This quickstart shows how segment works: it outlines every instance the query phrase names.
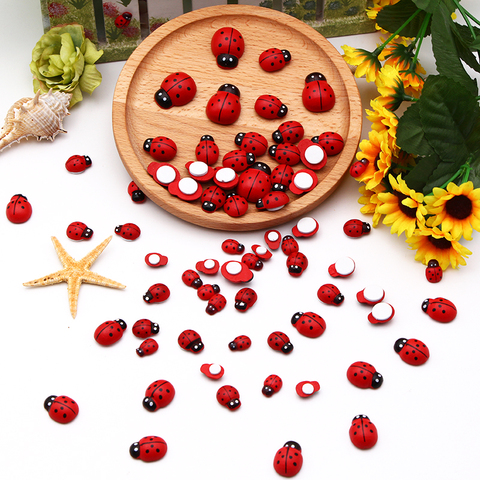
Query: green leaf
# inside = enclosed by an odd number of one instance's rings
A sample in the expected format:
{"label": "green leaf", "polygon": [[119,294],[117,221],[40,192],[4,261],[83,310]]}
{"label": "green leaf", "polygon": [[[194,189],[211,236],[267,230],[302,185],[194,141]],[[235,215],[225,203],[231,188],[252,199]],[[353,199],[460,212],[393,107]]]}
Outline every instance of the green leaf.
{"label": "green leaf", "polygon": [[471,33],[468,27],[463,26],[453,22],[454,29],[452,29],[455,45],[457,49],[458,54],[463,61],[470,67],[475,71],[480,72],[480,64],[476,56],[472,52],[472,38]]}
{"label": "green leaf", "polygon": [[[394,5],[386,5],[378,14],[376,20],[377,24],[382,28],[392,33],[396,32],[418,9],[418,8],[412,0],[402,0]],[[399,33],[403,36],[408,37],[414,37],[418,34],[426,15],[426,11],[422,11]],[[430,27],[428,27],[426,35],[430,35]]]}
{"label": "green leaf", "polygon": [[440,160],[438,156],[434,153],[431,155],[417,158],[417,164],[404,178],[408,186],[418,192],[422,192],[428,180],[431,176],[437,167]]}
{"label": "green leaf", "polygon": [[413,1],[417,7],[429,13],[433,13],[440,3],[444,3],[452,14],[456,9],[455,3],[451,0],[413,0]]}
{"label": "green leaf", "polygon": [[411,154],[423,156],[427,156],[432,154],[435,152],[426,139],[420,115],[420,108],[419,108],[418,102],[409,106],[402,116],[400,117],[397,130],[397,145],[404,151]]}
{"label": "green leaf", "polygon": [[440,162],[437,167],[430,176],[422,192],[426,195],[432,192],[434,187],[439,187],[443,185],[452,178],[459,169],[460,165],[456,165],[455,163],[444,162]]}
{"label": "green leaf", "polygon": [[480,50],[480,33],[475,40],[471,43],[471,48],[476,50]]}

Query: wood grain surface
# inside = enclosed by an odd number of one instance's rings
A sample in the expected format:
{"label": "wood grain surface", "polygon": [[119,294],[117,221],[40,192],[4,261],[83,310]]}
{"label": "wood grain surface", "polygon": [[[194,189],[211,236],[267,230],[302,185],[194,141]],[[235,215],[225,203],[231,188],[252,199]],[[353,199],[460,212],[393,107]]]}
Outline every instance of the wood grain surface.
{"label": "wood grain surface", "polygon": [[[362,113],[360,97],[351,71],[336,50],[323,36],[301,21],[282,13],[270,9],[245,5],[224,5],[200,9],[173,19],[156,30],[132,54],[120,74],[114,94],[113,107],[113,130],[118,151],[124,165],[131,177],[150,199],[170,213],[186,221],[209,228],[230,231],[247,231],[273,227],[302,216],[318,205],[332,193],[347,170],[357,150],[362,126]],[[153,159],[143,149],[143,141],[148,137],[166,136],[174,140],[178,148],[178,153],[171,163],[178,168],[182,176],[189,176],[184,164],[195,159],[195,148],[203,134],[212,135],[220,150],[220,157],[216,165],[220,166],[224,154],[238,148],[233,141],[238,132],[258,132],[266,137],[270,145],[274,143],[270,135],[286,120],[297,120],[304,126],[306,139],[327,131],[336,131],[345,139],[345,147],[339,155],[329,158],[326,167],[316,173],[320,182],[313,191],[300,196],[289,193],[291,199],[289,204],[277,212],[258,211],[252,203],[245,216],[238,218],[229,217],[222,209],[213,213],[206,213],[201,208],[201,201],[185,202],[170,194],[153,180],[145,169]],[[154,94],[166,76],[177,71],[185,72],[195,80],[197,87],[195,99],[185,106],[163,110],[154,102]],[[223,83],[232,83],[240,89],[242,110],[239,118],[233,125],[223,126],[215,124],[207,119],[205,112],[207,102]],[[223,70],[218,67],[210,48],[211,36],[223,26],[238,28],[245,40],[245,52],[234,70]],[[306,76],[315,71],[323,73],[334,90],[337,102],[331,111],[323,113],[311,113],[304,108],[301,98]],[[262,94],[276,95],[290,109],[285,117],[277,120],[265,120],[254,112],[254,101]],[[290,50],[292,61],[280,71],[268,73],[259,68],[258,57],[263,51],[273,47]],[[267,155],[257,158],[273,168],[278,164]],[[302,162],[293,169],[304,168]]]}

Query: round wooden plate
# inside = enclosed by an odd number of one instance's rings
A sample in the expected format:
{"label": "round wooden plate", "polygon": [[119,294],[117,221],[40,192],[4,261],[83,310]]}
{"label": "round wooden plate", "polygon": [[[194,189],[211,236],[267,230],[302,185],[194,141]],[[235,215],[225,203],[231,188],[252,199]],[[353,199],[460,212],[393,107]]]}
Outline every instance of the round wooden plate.
{"label": "round wooden plate", "polygon": [[[361,102],[356,84],[349,68],[335,48],[320,34],[304,23],[290,16],[271,9],[244,5],[223,5],[196,10],[171,20],[159,28],[140,44],[127,61],[119,77],[114,94],[113,107],[113,130],[118,151],[125,167],[132,178],[150,199],[172,214],[191,223],[218,230],[247,231],[273,227],[302,216],[318,205],[332,193],[348,168],[358,147],[362,124]],[[336,131],[345,139],[345,147],[339,155],[329,158],[326,166],[317,173],[319,183],[313,191],[300,196],[290,194],[290,203],[277,212],[258,211],[253,203],[243,217],[233,219],[222,210],[207,214],[201,208],[201,201],[185,202],[174,196],[154,181],[145,169],[154,160],[143,149],[144,140],[149,137],[166,136],[174,140],[178,148],[178,153],[171,163],[178,168],[182,176],[189,175],[184,164],[195,159],[195,148],[203,134],[212,135],[220,150],[219,166],[224,154],[238,148],[233,141],[238,132],[259,132],[273,145],[271,134],[286,120],[297,120],[304,126],[306,139],[327,131]],[[163,110],[154,102],[154,94],[166,76],[177,71],[185,72],[195,80],[197,87],[195,99],[185,106]],[[205,109],[207,102],[223,83],[232,83],[240,89],[242,110],[239,118],[233,125],[221,126],[213,123],[206,118]],[[240,58],[238,67],[230,71],[218,68],[210,47],[212,35],[223,26],[238,28],[245,40],[245,54]],[[330,112],[312,113],[303,108],[302,93],[307,75],[316,71],[323,73],[336,94],[336,104]],[[265,120],[254,112],[254,101],[262,94],[270,94],[278,97],[289,109],[286,117],[276,120]],[[263,72],[258,63],[259,54],[271,47],[290,50],[292,58],[290,64],[275,73]],[[267,155],[257,158],[274,168],[278,164]],[[304,167],[301,163],[293,169]]]}

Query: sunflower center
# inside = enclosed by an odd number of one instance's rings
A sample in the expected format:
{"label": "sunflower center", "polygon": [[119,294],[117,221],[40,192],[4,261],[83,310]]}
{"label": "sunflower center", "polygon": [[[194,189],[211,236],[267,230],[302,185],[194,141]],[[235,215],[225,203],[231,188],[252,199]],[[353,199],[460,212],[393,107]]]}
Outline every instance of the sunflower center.
{"label": "sunflower center", "polygon": [[416,213],[417,209],[405,206],[402,202],[408,196],[400,192],[394,192],[398,199],[398,204],[400,211],[408,217],[411,218],[416,218]]}
{"label": "sunflower center", "polygon": [[457,219],[463,220],[471,215],[472,211],[472,204],[471,200],[467,197],[463,195],[459,195],[452,198],[446,202],[446,210],[449,215]]}
{"label": "sunflower center", "polygon": [[436,238],[432,236],[428,236],[427,238],[433,246],[439,249],[443,250],[447,250],[451,248],[451,242],[445,238],[444,237],[438,238]]}

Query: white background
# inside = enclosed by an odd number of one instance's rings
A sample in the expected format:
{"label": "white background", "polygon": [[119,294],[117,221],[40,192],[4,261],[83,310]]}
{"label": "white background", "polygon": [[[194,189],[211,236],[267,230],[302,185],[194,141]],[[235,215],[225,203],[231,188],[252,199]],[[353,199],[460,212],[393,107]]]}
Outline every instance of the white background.
{"label": "white background", "polygon": [[[321,225],[314,238],[300,240],[300,247],[311,262],[301,278],[288,276],[282,251],[277,251],[249,285],[258,292],[259,302],[245,315],[234,310],[233,299],[238,287],[218,276],[203,281],[220,284],[228,303],[224,311],[212,317],[205,313],[206,304],[181,282],[181,273],[205,258],[230,259],[219,247],[225,238],[237,238],[249,252],[251,244],[263,243],[263,231],[244,233],[214,232],[177,219],[151,202],[135,205],[125,191],[130,180],[117,153],[111,127],[111,106],[115,84],[124,62],[98,65],[103,77],[102,85],[65,119],[66,135],[59,135],[54,142],[27,140],[0,153],[0,205],[6,206],[13,194],[26,194],[34,209],[30,221],[16,226],[0,215],[0,387],[0,475],[3,479],[90,478],[208,478],[213,479],[278,478],[272,467],[274,452],[290,439],[302,444],[305,465],[297,478],[420,479],[478,478],[480,328],[478,299],[479,233],[466,245],[474,252],[465,268],[447,271],[441,283],[432,286],[425,278],[423,265],[414,261],[414,251],[382,224],[367,237],[352,241],[343,234],[342,225],[351,218],[370,219],[359,214],[357,183],[347,175],[334,195],[310,213]],[[2,1],[0,111],[5,113],[18,98],[33,96],[29,65],[33,47],[43,33],[38,0]],[[113,232],[116,225],[134,221],[143,232],[136,242],[126,242],[116,235],[91,270],[128,285],[124,291],[83,284],[80,290],[78,316],[70,318],[66,284],[34,289],[21,284],[61,268],[50,238],[55,235],[74,258],[80,259]],[[382,285],[397,313],[390,323],[375,327],[366,320],[370,309],[357,303],[355,293],[370,284]],[[332,282],[327,267],[346,254],[355,259],[358,268],[349,279],[333,280],[347,298],[341,307],[325,306],[315,297],[319,285]],[[162,461],[150,465],[130,458],[129,445],[147,435],[159,435],[168,442],[168,453]],[[384,384],[378,391],[356,389],[346,379],[347,366],[358,360],[370,362],[385,376]],[[360,451],[352,445],[347,434],[354,415],[366,413],[378,428],[379,441],[371,451]],[[142,317],[160,323],[159,352],[143,359],[134,353],[141,341],[131,334],[131,325]],[[172,381],[178,393],[166,409],[150,414],[141,405],[146,387],[158,378]],[[77,419],[67,426],[54,423],[42,406],[46,396],[69,395],[81,406]],[[431,359],[419,368],[403,363],[392,347],[399,337],[422,339],[430,347]],[[459,314],[451,324],[437,324],[421,311],[422,300],[442,295],[456,303]],[[328,330],[318,339],[303,338],[289,323],[296,311],[314,311],[325,318]],[[129,327],[117,345],[105,349],[94,342],[93,333],[99,323],[121,317]],[[232,384],[240,391],[242,407],[233,413],[217,404],[215,393],[222,384]],[[199,356],[181,350],[176,341],[180,332],[189,327],[199,332],[206,346]],[[274,329],[287,332],[296,349],[288,356],[270,350],[265,340]],[[83,221],[96,232],[89,242],[74,243],[65,236],[66,226],[73,221]],[[168,284],[172,295],[164,304],[146,305],[141,296],[156,282]],[[65,159],[74,154],[89,154],[94,165],[82,175],[71,175],[64,169]],[[378,34],[330,39],[338,50],[344,43],[372,50],[380,39]],[[284,388],[270,399],[260,394],[264,379],[273,373],[282,376]],[[302,380],[318,380],[322,390],[307,400],[295,394],[295,385]],[[227,372],[221,381],[211,381],[198,371],[202,363],[221,363]],[[168,265],[157,270],[147,267],[142,258],[154,250],[170,257]],[[250,335],[253,346],[246,352],[232,353],[226,345],[239,334]],[[377,91],[363,79],[358,81],[364,108]],[[431,73],[434,65],[428,40],[419,57]],[[461,3],[479,18],[480,5],[474,0]],[[294,222],[278,227],[282,235],[290,234]],[[365,121],[363,139],[371,126]]]}

